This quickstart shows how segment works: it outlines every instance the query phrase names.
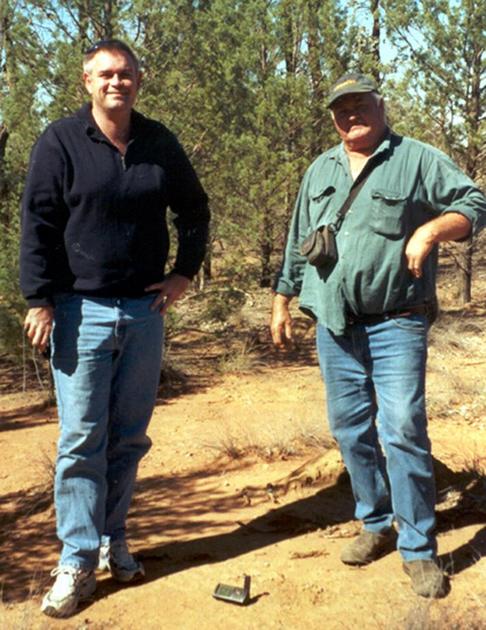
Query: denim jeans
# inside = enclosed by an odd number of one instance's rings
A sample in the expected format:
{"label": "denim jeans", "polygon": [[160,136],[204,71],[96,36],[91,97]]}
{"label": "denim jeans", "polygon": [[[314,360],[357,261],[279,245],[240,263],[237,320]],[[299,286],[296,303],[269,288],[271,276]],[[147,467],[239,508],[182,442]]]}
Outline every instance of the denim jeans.
{"label": "denim jeans", "polygon": [[55,482],[55,499],[58,536],[63,545],[60,564],[89,569],[96,568],[101,537],[106,536],[114,540],[124,538],[126,517],[132,494],[139,460],[149,451],[151,443],[146,431],[154,407],[161,369],[163,322],[159,312],[149,311],[154,295],[133,299],[97,298],[71,294],[56,295],[54,325],[51,339],[52,349],[52,363],[60,422],[60,430]]}
{"label": "denim jeans", "polygon": [[376,532],[390,526],[395,519],[399,527],[398,548],[405,561],[434,558],[436,553],[435,528],[435,486],[425,407],[425,374],[427,351],[427,321],[422,315],[385,320],[371,325],[356,324],[348,328],[345,335],[337,336],[319,324],[317,330],[317,351],[327,394],[328,417],[331,431],[339,444],[345,464],[349,472],[356,505],[356,517],[364,522],[365,529]]}

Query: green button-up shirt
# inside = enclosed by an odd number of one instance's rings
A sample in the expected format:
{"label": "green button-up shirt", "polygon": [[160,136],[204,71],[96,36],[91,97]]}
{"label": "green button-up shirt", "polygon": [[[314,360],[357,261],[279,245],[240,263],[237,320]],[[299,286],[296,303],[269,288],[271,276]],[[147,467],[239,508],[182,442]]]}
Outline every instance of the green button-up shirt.
{"label": "green button-up shirt", "polygon": [[484,224],[486,216],[486,198],[472,181],[443,152],[418,141],[389,132],[364,168],[371,168],[369,175],[345,217],[337,236],[338,261],[331,271],[322,271],[308,264],[300,252],[301,242],[317,227],[334,222],[353,185],[348,159],[342,144],[331,149],[317,158],[305,174],[297,200],[289,232],[283,264],[274,287],[277,293],[300,297],[300,308],[311,312],[318,321],[336,334],[345,332],[347,311],[360,315],[381,313],[435,301],[435,290],[438,248],[434,247],[424,264],[422,278],[415,278],[407,268],[404,252],[407,241],[419,226],[446,212],[459,212],[471,221],[473,231],[477,231]]}

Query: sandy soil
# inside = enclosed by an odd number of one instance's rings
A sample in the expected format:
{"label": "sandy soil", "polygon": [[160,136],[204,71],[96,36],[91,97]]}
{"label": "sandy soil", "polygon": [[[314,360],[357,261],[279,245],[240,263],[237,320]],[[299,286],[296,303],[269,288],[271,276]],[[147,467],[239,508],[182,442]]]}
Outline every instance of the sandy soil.
{"label": "sandy soil", "polygon": [[[324,394],[312,348],[307,342],[285,362],[264,351],[249,373],[227,373],[212,377],[209,368],[211,352],[200,343],[198,371],[168,385],[172,395],[159,399],[150,428],[153,447],[142,463],[129,523],[130,547],[145,561],[146,580],[125,588],[100,573],[97,594],[72,619],[61,621],[52,620],[39,613],[39,603],[58,555],[51,487],[57,429],[56,408],[45,406],[43,391],[4,393],[0,398],[0,504],[2,525],[0,533],[1,592],[0,627],[5,629],[58,627],[78,629],[133,628],[195,629],[446,628],[486,628],[486,417],[474,407],[475,392],[464,392],[453,406],[455,413],[438,412],[437,400],[452,396],[452,386],[444,382],[442,361],[432,361],[430,381],[434,394],[430,426],[434,454],[440,462],[439,553],[451,577],[452,591],[445,600],[430,602],[414,596],[396,551],[364,568],[348,568],[339,561],[340,550],[359,532],[359,524],[353,520],[353,503],[349,485],[325,427]],[[242,585],[244,575],[251,576],[251,600],[248,606],[236,606],[212,598],[216,584]],[[484,388],[485,366],[482,356],[458,354],[449,357],[458,373]],[[188,365],[196,344],[187,349],[175,339],[172,352]],[[279,483],[301,467],[291,484]],[[475,324],[484,325],[484,314]]]}

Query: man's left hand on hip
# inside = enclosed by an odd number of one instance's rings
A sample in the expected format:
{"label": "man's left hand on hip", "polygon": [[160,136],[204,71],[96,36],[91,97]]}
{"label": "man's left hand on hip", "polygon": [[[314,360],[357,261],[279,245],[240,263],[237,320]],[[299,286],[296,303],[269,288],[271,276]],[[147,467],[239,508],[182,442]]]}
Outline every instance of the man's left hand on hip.
{"label": "man's left hand on hip", "polygon": [[169,275],[161,282],[152,284],[145,288],[146,292],[158,291],[158,294],[155,298],[151,306],[152,311],[153,310],[159,309],[162,316],[166,314],[171,305],[181,298],[184,293],[187,289],[191,281],[186,277],[175,273]]}

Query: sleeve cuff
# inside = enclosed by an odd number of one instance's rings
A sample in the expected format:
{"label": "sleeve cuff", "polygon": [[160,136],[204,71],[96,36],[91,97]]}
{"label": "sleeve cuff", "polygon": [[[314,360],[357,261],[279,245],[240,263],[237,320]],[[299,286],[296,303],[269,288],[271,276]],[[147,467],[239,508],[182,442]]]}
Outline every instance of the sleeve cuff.
{"label": "sleeve cuff", "polygon": [[170,271],[168,275],[172,275],[176,274],[184,277],[192,281],[197,272],[191,272],[186,270],[182,270],[178,268],[175,268]]}
{"label": "sleeve cuff", "polygon": [[40,297],[38,298],[27,298],[26,300],[29,308],[36,308],[50,306],[54,306],[52,298],[48,297]]}

